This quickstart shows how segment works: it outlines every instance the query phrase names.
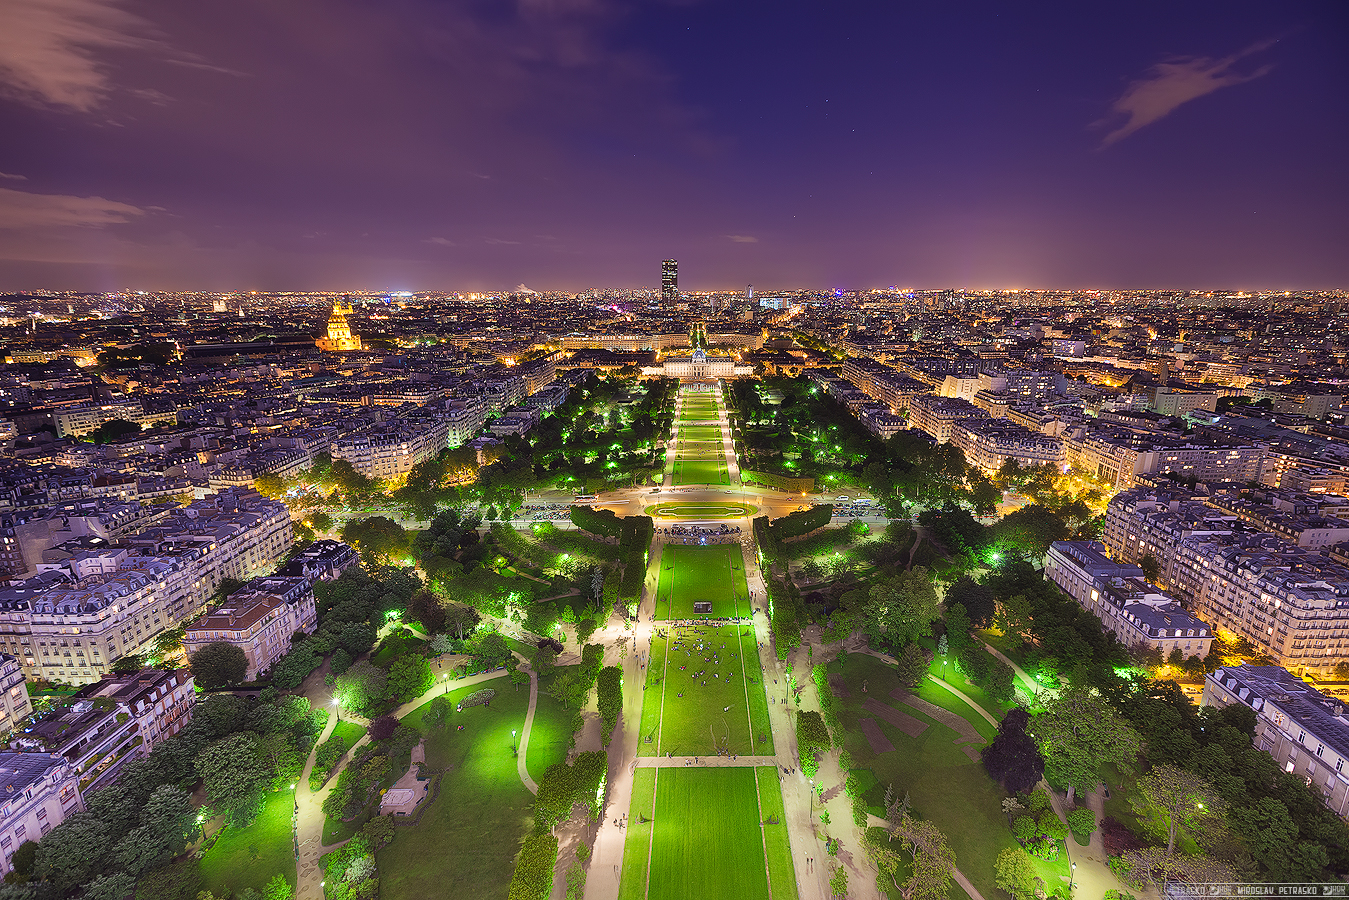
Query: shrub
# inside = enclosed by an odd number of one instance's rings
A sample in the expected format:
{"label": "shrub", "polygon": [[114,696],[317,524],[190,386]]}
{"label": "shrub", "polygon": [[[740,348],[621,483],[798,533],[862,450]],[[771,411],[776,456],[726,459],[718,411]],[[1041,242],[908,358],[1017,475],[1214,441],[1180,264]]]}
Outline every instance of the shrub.
{"label": "shrub", "polygon": [[1067,837],[1067,828],[1059,818],[1057,814],[1050,810],[1041,814],[1036,823],[1039,833],[1052,840],[1061,840]]}
{"label": "shrub", "polygon": [[1027,803],[1027,807],[1029,812],[1037,816],[1053,808],[1049,796],[1042,788],[1038,788],[1030,794]]}
{"label": "shrub", "polygon": [[1013,834],[1017,840],[1024,843],[1034,838],[1037,834],[1037,827],[1035,819],[1028,815],[1020,815],[1013,820],[1012,826]]}
{"label": "shrub", "polygon": [[1089,837],[1097,828],[1095,813],[1091,809],[1084,807],[1078,807],[1069,812],[1067,816],[1068,826],[1074,834],[1084,837]]}

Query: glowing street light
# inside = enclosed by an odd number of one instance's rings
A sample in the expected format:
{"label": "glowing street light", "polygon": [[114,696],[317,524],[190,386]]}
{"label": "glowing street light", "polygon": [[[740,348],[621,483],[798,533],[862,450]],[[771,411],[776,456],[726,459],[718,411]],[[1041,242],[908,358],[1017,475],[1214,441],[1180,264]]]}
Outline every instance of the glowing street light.
{"label": "glowing street light", "polygon": [[332,700],[332,705],[336,712],[336,721],[340,724],[340,706],[339,699],[335,696]]}

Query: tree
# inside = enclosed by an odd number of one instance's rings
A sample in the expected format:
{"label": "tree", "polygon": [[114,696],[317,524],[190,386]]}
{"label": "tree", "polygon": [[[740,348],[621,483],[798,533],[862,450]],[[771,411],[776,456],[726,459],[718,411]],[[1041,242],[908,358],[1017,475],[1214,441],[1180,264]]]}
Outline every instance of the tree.
{"label": "tree", "polygon": [[576,627],[576,634],[578,646],[586,644],[594,633],[597,627],[596,619],[588,617],[577,622]]}
{"label": "tree", "polygon": [[83,811],[74,813],[40,839],[34,860],[33,874],[36,879],[53,883],[62,891],[67,891],[87,881],[108,850],[107,827],[90,812]]}
{"label": "tree", "polygon": [[133,434],[138,434],[143,430],[139,424],[122,419],[113,419],[99,425],[89,433],[89,439],[96,444],[102,444],[111,443],[122,437]]}
{"label": "tree", "polygon": [[333,521],[332,517],[326,512],[321,510],[312,514],[309,519],[312,528],[316,531],[321,532],[329,530],[332,527]]}
{"label": "tree", "polygon": [[845,866],[839,865],[834,869],[830,879],[829,885],[832,898],[846,898],[847,894],[848,880],[848,872]]}
{"label": "tree", "polygon": [[1100,767],[1110,764],[1120,765],[1130,761],[1141,751],[1142,741],[1138,733],[1120,717],[1105,700],[1082,689],[1074,687],[1064,691],[1046,704],[1045,709],[1034,718],[1027,730],[1035,739],[1045,760],[1046,773],[1052,783],[1068,786],[1067,800],[1071,803],[1076,790],[1091,791],[1099,782]]}
{"label": "tree", "polygon": [[423,725],[436,729],[443,729],[446,725],[453,708],[448,696],[442,694],[433,698],[426,707],[421,720]]}
{"label": "tree", "polygon": [[362,660],[352,665],[345,674],[338,677],[336,694],[340,699],[342,706],[356,712],[361,712],[388,696],[388,674],[382,669],[367,660]]}
{"label": "tree", "polygon": [[919,643],[913,642],[904,647],[897,658],[897,667],[896,671],[901,685],[910,691],[915,690],[926,675],[931,664],[931,656]]}
{"label": "tree", "polygon": [[391,715],[383,715],[374,719],[370,725],[370,735],[373,740],[378,741],[388,740],[394,733],[398,727],[398,719]]}
{"label": "tree", "polygon": [[427,634],[431,635],[444,632],[446,624],[446,612],[438,597],[431,590],[420,590],[413,594],[408,606],[407,615],[409,619],[420,623]]}
{"label": "tree", "polygon": [[247,826],[256,815],[261,806],[261,793],[272,775],[260,759],[257,737],[250,732],[242,732],[222,739],[206,747],[195,760],[195,770],[203,779],[203,786],[213,805],[225,811],[233,824],[239,827]]}
{"label": "tree", "polygon": [[982,762],[990,777],[999,782],[1010,792],[1018,794],[1029,791],[1039,782],[1044,772],[1045,762],[1034,740],[1025,732],[1031,716],[1023,709],[1018,707],[1008,711],[999,724],[997,737],[981,753]]}
{"label": "tree", "polygon": [[407,531],[396,522],[384,515],[348,521],[341,531],[341,538],[358,551],[367,566],[403,561],[411,554],[411,545]]}
{"label": "tree", "polygon": [[1017,900],[1032,897],[1036,887],[1036,878],[1033,864],[1029,855],[1019,847],[1003,849],[995,860],[995,884]]}
{"label": "tree", "polygon": [[1160,573],[1160,562],[1151,552],[1145,553],[1138,561],[1139,568],[1142,569],[1144,575],[1147,581],[1151,583],[1156,583]]}
{"label": "tree", "polygon": [[264,900],[292,900],[295,891],[283,875],[278,873],[271,878],[264,887],[263,896]]}
{"label": "tree", "polygon": [[873,585],[863,606],[862,617],[869,636],[874,643],[895,647],[900,647],[932,634],[932,623],[939,615],[937,593],[925,569],[915,568]]}
{"label": "tree", "polygon": [[386,691],[402,702],[409,702],[420,696],[434,686],[435,678],[428,660],[419,654],[405,654],[394,661],[389,670]]}
{"label": "tree", "polygon": [[1077,836],[1088,837],[1097,829],[1097,823],[1094,811],[1086,807],[1078,807],[1070,811],[1067,815],[1067,823],[1071,831]]}
{"label": "tree", "polygon": [[1137,780],[1137,793],[1129,799],[1140,819],[1152,817],[1160,818],[1167,838],[1167,854],[1174,852],[1177,833],[1182,828],[1189,830],[1198,827],[1204,819],[1219,814],[1221,801],[1211,783],[1201,775],[1169,765],[1159,765]]}
{"label": "tree", "polygon": [[247,675],[248,659],[242,648],[223,641],[209,644],[190,656],[190,667],[197,684],[206,689],[213,689],[242,682]]}
{"label": "tree", "polygon": [[1157,886],[1170,881],[1177,881],[1201,884],[1212,884],[1237,881],[1236,874],[1229,865],[1203,855],[1169,854],[1160,846],[1126,851],[1122,856],[1122,860],[1127,879],[1135,884]]}
{"label": "tree", "polygon": [[958,603],[953,604],[948,602],[945,608],[944,620],[946,625],[946,635],[950,653],[958,657],[972,642],[970,631],[971,624],[964,606]]}
{"label": "tree", "polygon": [[970,623],[977,627],[984,627],[992,621],[996,608],[996,596],[992,589],[976,581],[968,575],[962,575],[947,589],[944,600],[948,613],[953,603],[963,607]]}
{"label": "tree", "polygon": [[955,863],[955,855],[949,846],[943,833],[931,822],[903,815],[892,835],[903,841],[913,859],[912,872],[901,893],[909,900],[944,900],[948,895]]}

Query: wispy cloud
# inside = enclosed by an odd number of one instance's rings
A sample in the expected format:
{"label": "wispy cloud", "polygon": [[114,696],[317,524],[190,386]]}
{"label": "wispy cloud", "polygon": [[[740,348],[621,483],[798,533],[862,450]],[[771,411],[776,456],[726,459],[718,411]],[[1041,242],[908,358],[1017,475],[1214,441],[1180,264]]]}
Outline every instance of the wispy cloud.
{"label": "wispy cloud", "polygon": [[433,237],[424,239],[423,243],[425,243],[447,247],[453,247],[457,245],[449,239],[442,237]]}
{"label": "wispy cloud", "polygon": [[758,238],[750,235],[731,234],[726,236],[730,241],[738,243],[758,243]]}
{"label": "wispy cloud", "polygon": [[1123,117],[1123,121],[1105,136],[1101,146],[1106,147],[1163,118],[1185,103],[1223,88],[1240,84],[1262,77],[1272,71],[1272,64],[1266,64],[1248,72],[1240,71],[1238,64],[1244,59],[1267,49],[1275,42],[1263,41],[1221,59],[1205,57],[1179,57],[1154,65],[1143,78],[1135,80],[1112,105],[1112,115],[1096,123],[1097,127],[1111,127]]}
{"label": "wispy cloud", "polygon": [[26,181],[28,180],[27,176],[0,172],[0,179],[7,180],[22,181]]}
{"label": "wispy cloud", "polygon": [[[75,112],[90,112],[102,106],[118,86],[114,85],[105,56],[108,51],[141,51],[173,65],[238,76],[246,74],[211,64],[193,53],[178,50],[161,39],[153,23],[121,8],[125,0],[0,0],[0,91],[30,105],[61,108]],[[170,98],[162,92],[151,88],[125,88],[131,95],[162,106]]]}
{"label": "wispy cloud", "polygon": [[18,230],[23,229],[74,226],[97,227],[125,223],[144,214],[143,210],[135,206],[99,197],[80,197],[68,195],[39,194],[0,188],[0,229]]}
{"label": "wispy cloud", "polygon": [[507,240],[494,238],[486,238],[485,243],[489,245],[520,245],[520,241]]}
{"label": "wispy cloud", "polygon": [[120,9],[114,0],[0,0],[0,81],[11,95],[31,104],[57,106],[84,113],[101,105],[111,88],[108,70],[96,54],[109,49],[146,49],[160,45],[148,35],[152,29],[144,19]]}

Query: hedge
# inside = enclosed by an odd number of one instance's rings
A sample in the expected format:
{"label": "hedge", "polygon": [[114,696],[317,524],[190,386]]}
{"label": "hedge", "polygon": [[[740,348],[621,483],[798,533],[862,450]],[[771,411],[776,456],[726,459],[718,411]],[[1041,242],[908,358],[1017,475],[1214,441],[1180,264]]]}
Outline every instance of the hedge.
{"label": "hedge", "polygon": [[544,900],[550,896],[558,850],[558,839],[549,832],[531,834],[524,842],[511,882],[507,900]]}
{"label": "hedge", "polygon": [[597,680],[597,707],[603,721],[602,738],[604,747],[608,745],[622,707],[621,670],[615,666],[607,666],[600,671]]}
{"label": "hedge", "polygon": [[808,534],[820,528],[826,527],[832,518],[833,504],[823,504],[804,510],[796,511],[770,522],[769,528],[775,538],[779,541]]}
{"label": "hedge", "polygon": [[831,739],[823,718],[818,711],[797,711],[797,738],[800,763],[803,772],[809,780],[818,772],[820,756],[831,748]]}
{"label": "hedge", "polygon": [[569,515],[572,522],[578,529],[607,538],[617,538],[621,536],[623,531],[623,520],[610,510],[602,509],[596,509],[586,506],[572,505],[569,510]]}

